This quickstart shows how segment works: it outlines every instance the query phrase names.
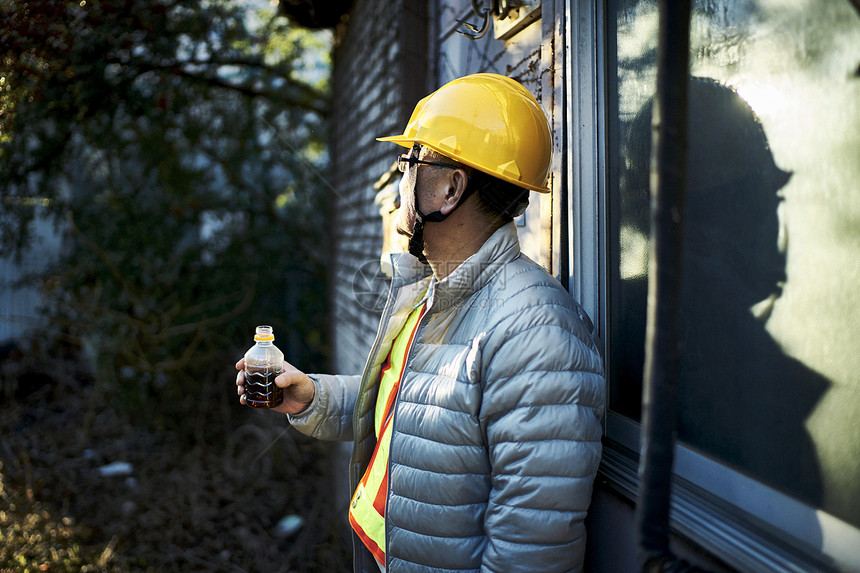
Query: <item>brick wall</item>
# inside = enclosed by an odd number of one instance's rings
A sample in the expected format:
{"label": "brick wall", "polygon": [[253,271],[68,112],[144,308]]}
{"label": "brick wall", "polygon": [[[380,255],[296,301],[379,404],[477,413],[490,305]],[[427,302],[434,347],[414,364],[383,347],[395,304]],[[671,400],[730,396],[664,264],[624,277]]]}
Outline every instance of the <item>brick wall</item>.
{"label": "brick wall", "polygon": [[387,286],[384,280],[371,280],[378,265],[382,241],[382,224],[378,206],[374,204],[374,183],[388,171],[400,149],[393,144],[376,142],[375,137],[400,133],[409,117],[416,102],[427,93],[429,84],[427,77],[427,7],[425,2],[358,0],[345,27],[338,32],[333,65],[333,113],[330,125],[330,148],[332,156],[331,193],[332,273],[329,287],[332,295],[332,371],[342,373],[360,373],[374,336],[380,312],[368,290],[378,290],[381,295]]}

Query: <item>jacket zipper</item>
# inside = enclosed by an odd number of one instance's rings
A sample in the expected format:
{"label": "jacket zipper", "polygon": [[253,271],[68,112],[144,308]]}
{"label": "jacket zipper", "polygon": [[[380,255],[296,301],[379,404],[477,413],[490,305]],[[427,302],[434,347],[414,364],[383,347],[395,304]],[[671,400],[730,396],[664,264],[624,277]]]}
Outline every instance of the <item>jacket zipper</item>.
{"label": "jacket zipper", "polygon": [[[415,327],[415,332],[405,357],[401,374],[401,379],[392,409],[391,418],[391,440],[389,444],[389,453],[386,471],[390,479],[391,463],[391,453],[393,449],[394,437],[396,433],[396,419],[402,386],[405,380],[410,362],[413,355],[415,346],[423,326],[424,321],[430,310],[428,304],[430,301],[427,296],[422,303],[426,307],[422,310],[418,321]],[[391,489],[389,480],[389,486],[386,492],[385,509],[385,537],[386,541],[385,562],[386,572],[388,567],[388,557],[390,553],[388,543],[390,537],[389,532],[390,524],[388,507],[390,499],[390,493]]]}

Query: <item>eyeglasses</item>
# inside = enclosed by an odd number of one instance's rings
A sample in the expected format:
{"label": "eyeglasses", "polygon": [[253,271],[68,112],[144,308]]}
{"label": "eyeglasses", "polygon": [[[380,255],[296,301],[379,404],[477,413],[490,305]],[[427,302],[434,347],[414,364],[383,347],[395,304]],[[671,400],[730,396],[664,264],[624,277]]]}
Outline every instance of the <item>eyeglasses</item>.
{"label": "eyeglasses", "polygon": [[407,154],[398,156],[397,163],[399,171],[406,173],[413,165],[427,165],[454,169],[458,169],[461,167],[457,165],[420,160],[416,157],[412,157]]}

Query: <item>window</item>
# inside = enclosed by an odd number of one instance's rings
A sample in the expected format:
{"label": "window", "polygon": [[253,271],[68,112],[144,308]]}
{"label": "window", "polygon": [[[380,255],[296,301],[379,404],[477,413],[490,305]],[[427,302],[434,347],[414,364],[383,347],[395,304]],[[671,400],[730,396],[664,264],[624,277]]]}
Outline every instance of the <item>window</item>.
{"label": "window", "polygon": [[[860,14],[849,0],[809,0],[794,3],[711,0],[693,2],[685,228],[684,291],[679,302],[682,315],[683,356],[679,395],[679,442],[682,446],[675,469],[681,479],[703,488],[717,507],[750,514],[790,538],[804,540],[786,551],[824,555],[825,564],[859,566],[856,546],[860,524],[860,372],[856,340],[860,339],[860,293],[855,286],[860,275],[860,160]],[[650,126],[656,72],[657,2],[652,0],[610,0],[603,16],[605,23],[605,140],[606,310],[604,321],[610,390],[607,436],[616,443],[637,450],[648,270]]]}

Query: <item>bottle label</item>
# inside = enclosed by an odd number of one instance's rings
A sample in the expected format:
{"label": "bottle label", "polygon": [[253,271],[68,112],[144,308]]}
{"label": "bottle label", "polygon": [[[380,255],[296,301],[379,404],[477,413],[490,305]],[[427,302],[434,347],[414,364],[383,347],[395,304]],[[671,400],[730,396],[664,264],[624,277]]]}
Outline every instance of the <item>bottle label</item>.
{"label": "bottle label", "polygon": [[251,367],[245,369],[245,400],[247,405],[258,408],[271,408],[280,405],[283,401],[283,389],[279,387],[275,384],[275,378],[282,372],[282,368],[271,367],[257,368]]}

